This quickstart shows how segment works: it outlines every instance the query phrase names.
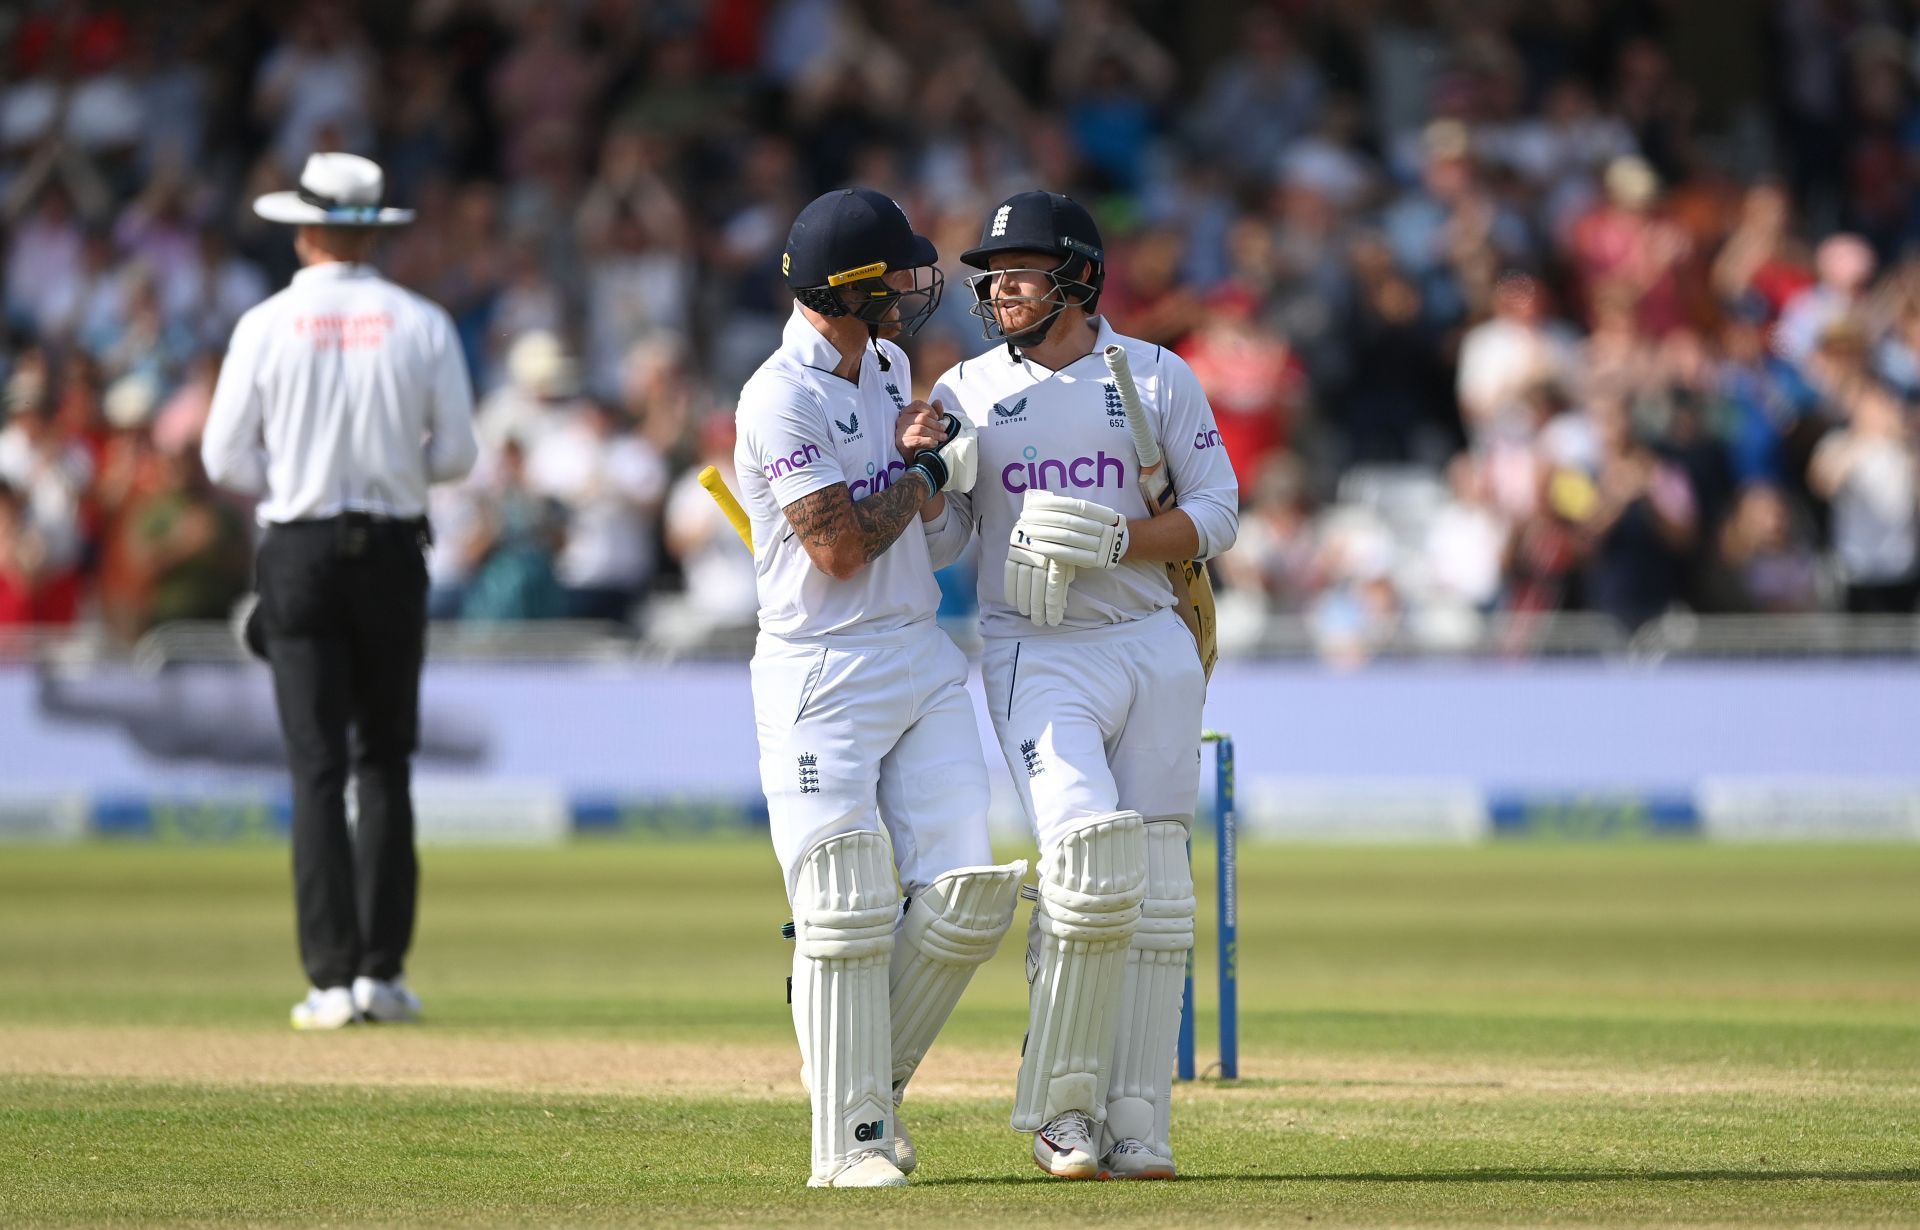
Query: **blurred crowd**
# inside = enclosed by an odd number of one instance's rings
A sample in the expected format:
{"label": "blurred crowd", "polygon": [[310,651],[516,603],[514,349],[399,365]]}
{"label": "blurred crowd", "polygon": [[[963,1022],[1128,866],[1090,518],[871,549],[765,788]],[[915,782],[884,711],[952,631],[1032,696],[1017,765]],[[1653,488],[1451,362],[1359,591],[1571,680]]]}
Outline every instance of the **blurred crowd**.
{"label": "blurred crowd", "polygon": [[[1273,614],[1301,615],[1330,654],[1360,656],[1397,640],[1467,638],[1491,616],[1595,610],[1630,630],[1666,612],[1913,611],[1920,572],[1914,408],[1920,404],[1920,89],[1920,5],[1908,0],[1295,0],[1197,5],[1161,0],[306,0],[212,0],[189,6],[31,0],[0,13],[0,226],[6,274],[0,361],[0,623],[96,621],[126,639],[168,619],[222,616],[248,582],[246,509],[208,489],[196,441],[232,322],[291,275],[289,236],[250,214],[257,193],[290,185],[308,151],[340,148],[375,156],[422,221],[385,244],[379,263],[453,312],[476,386],[484,459],[471,482],[434,496],[433,610],[444,619],[605,619],[684,643],[753,619],[751,565],[692,477],[708,461],[730,470],[732,395],[777,340],[790,303],[777,267],[789,220],[815,192],[856,181],[894,194],[942,252],[953,293],[912,345],[916,388],[985,346],[955,260],[999,198],[1039,185],[1089,202],[1109,241],[1106,312],[1118,329],[1177,349],[1207,387],[1242,486],[1242,537],[1215,565],[1229,635],[1247,639]],[[947,588],[956,614],[971,601],[964,563]]]}

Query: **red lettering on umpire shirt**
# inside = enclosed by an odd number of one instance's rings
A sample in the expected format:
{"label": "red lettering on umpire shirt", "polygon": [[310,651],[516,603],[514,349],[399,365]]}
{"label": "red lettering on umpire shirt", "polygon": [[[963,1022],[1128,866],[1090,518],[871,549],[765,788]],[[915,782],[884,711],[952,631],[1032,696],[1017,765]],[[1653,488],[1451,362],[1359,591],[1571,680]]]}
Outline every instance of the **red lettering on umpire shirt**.
{"label": "red lettering on umpire shirt", "polygon": [[383,346],[394,322],[388,313],[360,313],[356,314],[321,314],[296,316],[292,323],[295,336],[308,340],[315,350],[349,350],[376,349]]}

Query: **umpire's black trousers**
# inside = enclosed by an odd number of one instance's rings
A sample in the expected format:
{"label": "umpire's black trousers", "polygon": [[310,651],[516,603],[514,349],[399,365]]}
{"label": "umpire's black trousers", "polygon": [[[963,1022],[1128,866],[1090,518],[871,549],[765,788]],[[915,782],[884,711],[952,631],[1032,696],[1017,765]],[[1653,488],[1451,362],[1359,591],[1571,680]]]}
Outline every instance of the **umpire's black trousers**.
{"label": "umpire's black trousers", "polygon": [[[425,523],[346,515],[337,518],[272,525],[257,555],[258,611],[292,774],[292,851],[299,939],[303,965],[314,987],[349,985],[356,975],[388,980],[401,974],[414,927],[418,881],[409,762],[417,744],[419,687],[426,627]],[[357,824],[350,840],[344,793],[350,769],[356,785]]]}

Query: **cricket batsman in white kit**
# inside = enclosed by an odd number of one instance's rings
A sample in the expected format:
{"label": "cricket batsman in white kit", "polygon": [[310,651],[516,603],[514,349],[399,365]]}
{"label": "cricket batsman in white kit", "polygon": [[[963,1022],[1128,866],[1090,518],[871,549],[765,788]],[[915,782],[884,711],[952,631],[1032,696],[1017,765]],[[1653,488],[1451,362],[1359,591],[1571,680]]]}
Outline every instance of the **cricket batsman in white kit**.
{"label": "cricket batsman in white kit", "polygon": [[[938,381],[933,404],[977,425],[979,480],[969,494],[950,493],[933,534],[935,567],[950,561],[979,527],[984,686],[992,720],[1039,846],[1040,893],[1029,934],[1030,1017],[1011,1125],[1032,1135],[1036,1163],[1061,1178],[1174,1178],[1170,1101],[1185,960],[1193,942],[1195,900],[1186,844],[1197,798],[1206,667],[1212,666],[1212,611],[1201,562],[1231,546],[1237,531],[1237,486],[1205,396],[1187,363],[1162,348],[1117,334],[1096,313],[1104,271],[1104,247],[1090,214],[1068,197],[1036,190],[1009,197],[987,220],[980,243],[961,258],[984,272],[968,279],[989,338],[1005,344],[955,366]],[[1172,492],[1151,508],[1142,489],[1169,478]]]}
{"label": "cricket batsman in white kit", "polygon": [[934,622],[938,599],[928,539],[954,515],[941,495],[967,491],[976,478],[976,438],[971,426],[908,401],[909,359],[887,338],[914,332],[938,306],[942,283],[932,242],[915,233],[897,203],[870,189],[844,189],[819,197],[799,214],[781,259],[797,301],[780,346],[739,395],[735,464],[755,548],[760,630],[751,667],[761,775],[774,843],[794,913],[795,953],[789,994],[812,1106],[812,1186],[900,1186],[918,1159],[896,1112],[906,1085],[976,968],[990,958],[1011,923],[1025,862],[993,866],[986,826],[989,790],[962,653]]}

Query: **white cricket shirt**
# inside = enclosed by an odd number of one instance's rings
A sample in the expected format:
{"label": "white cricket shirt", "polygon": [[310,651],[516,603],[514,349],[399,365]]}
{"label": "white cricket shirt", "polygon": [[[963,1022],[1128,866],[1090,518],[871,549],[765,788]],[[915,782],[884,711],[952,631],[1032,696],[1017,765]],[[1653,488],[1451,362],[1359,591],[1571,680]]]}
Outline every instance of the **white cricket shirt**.
{"label": "white cricket shirt", "polygon": [[894,445],[895,422],[912,388],[908,360],[896,345],[880,340],[891,367],[883,372],[870,346],[863,355],[856,383],[833,374],[840,352],[795,308],[784,329],[782,345],[745,384],[738,399],[735,465],[741,500],[752,521],[760,626],[763,632],[789,639],[848,633],[885,633],[933,617],[940,601],[926,536],[917,518],[886,551],[847,581],[838,581],[816,568],[782,512],[799,498],[841,482],[856,503],[900,480],[906,468]]}
{"label": "white cricket shirt", "polygon": [[451,320],[443,308],[384,279],[369,266],[336,262],[310,266],[295,274],[290,285],[241,316],[217,381],[202,445],[203,464],[214,483],[239,491],[264,494],[256,513],[262,524],[318,519],[353,510],[408,519],[425,515],[428,484],[465,476],[477,457],[469,379]]}
{"label": "white cricket shirt", "polygon": [[978,593],[983,637],[1027,637],[1089,629],[1141,619],[1176,602],[1164,563],[1124,562],[1114,569],[1078,569],[1058,628],[1038,627],[1006,602],[1003,576],[1008,543],[1027,490],[1039,489],[1104,505],[1131,519],[1149,515],[1137,485],[1138,463],[1117,389],[1101,355],[1108,344],[1122,344],[1128,352],[1134,379],[1170,473],[1177,504],[1192,519],[1199,537],[1199,558],[1207,559],[1231,547],[1237,532],[1238,488],[1205,394],[1185,360],[1161,347],[1117,334],[1099,317],[1093,351],[1056,372],[1010,353],[1005,344],[957,365],[942,376],[932,396],[972,421],[979,430],[979,479],[969,496],[948,495],[948,513],[928,527],[936,567],[956,559],[974,525],[981,535]]}

